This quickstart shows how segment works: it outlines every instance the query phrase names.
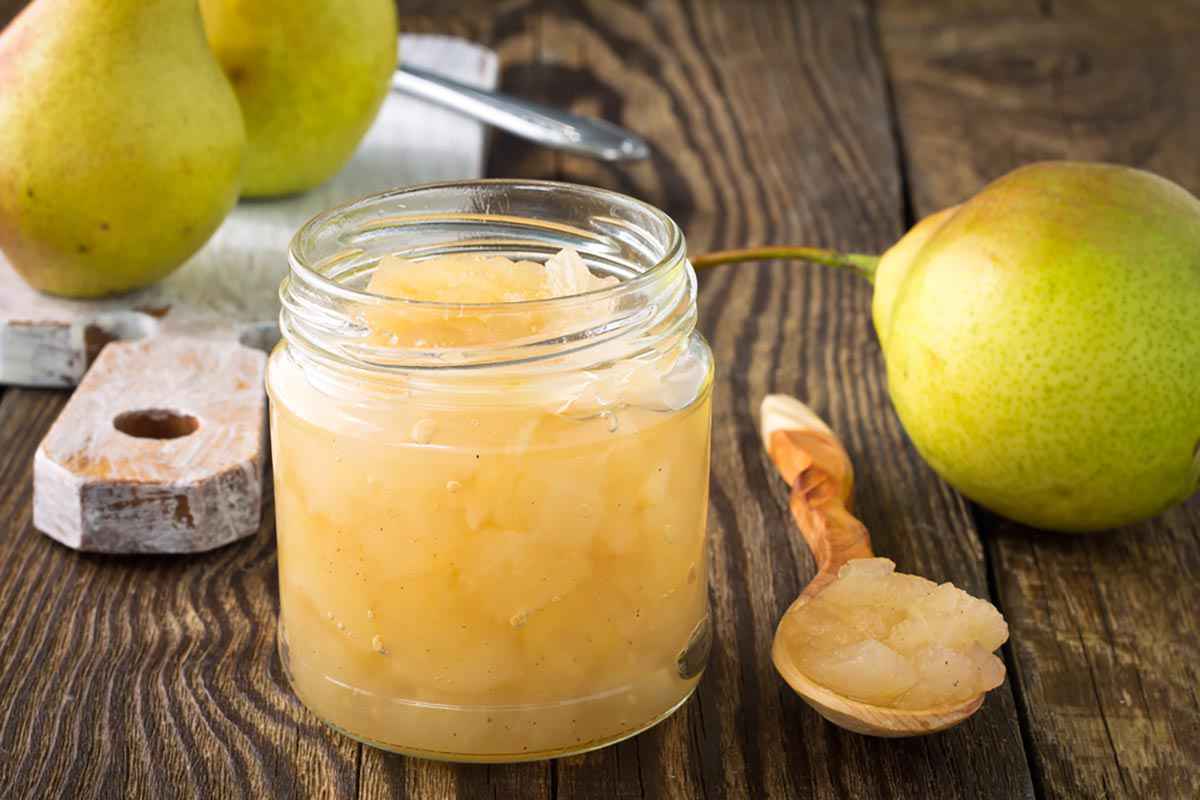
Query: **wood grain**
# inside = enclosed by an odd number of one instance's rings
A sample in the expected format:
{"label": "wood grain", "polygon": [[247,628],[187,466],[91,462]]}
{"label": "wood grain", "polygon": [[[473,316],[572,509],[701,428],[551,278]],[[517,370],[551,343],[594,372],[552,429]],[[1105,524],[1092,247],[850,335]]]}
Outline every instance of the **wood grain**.
{"label": "wood grain", "polygon": [[[962,2],[934,9],[914,0],[886,0],[880,21],[888,67],[892,76],[915,212],[922,216],[970,195],[986,182],[1024,161],[1048,158],[1107,160],[1152,169],[1200,193],[1200,89],[1194,81],[1200,6],[1184,2],[1131,5],[1087,0],[1022,3]],[[994,584],[1012,631],[1010,672],[1017,680],[1021,717],[1041,797],[1194,797],[1200,795],[1200,702],[1197,661],[1200,649],[1200,497],[1152,522],[1098,536],[1072,537],[1040,533],[982,514]]]}

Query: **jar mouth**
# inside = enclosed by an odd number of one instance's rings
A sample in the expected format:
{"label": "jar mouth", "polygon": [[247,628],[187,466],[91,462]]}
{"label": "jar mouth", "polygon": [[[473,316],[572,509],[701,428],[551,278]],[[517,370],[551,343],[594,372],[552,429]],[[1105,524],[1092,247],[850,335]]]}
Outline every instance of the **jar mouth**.
{"label": "jar mouth", "polygon": [[[614,297],[639,290],[685,257],[686,247],[682,231],[668,215],[648,203],[615,191],[557,181],[513,179],[478,179],[417,184],[366,196],[312,216],[294,235],[289,246],[289,264],[292,275],[328,294],[351,302],[447,310],[464,308],[501,311],[510,308],[526,311],[540,305],[559,304],[581,298],[592,300]],[[617,285],[544,299],[481,303],[425,300],[384,295],[351,285],[327,274],[326,269],[337,266],[337,259],[321,258],[318,252],[320,232],[343,226],[357,216],[385,206],[404,208],[404,200],[442,191],[470,190],[476,188],[576,194],[581,192],[635,209],[660,224],[664,234],[659,243],[663,254],[638,273],[622,279]],[[369,234],[371,230],[401,221],[405,225],[419,225],[423,223],[457,223],[465,226],[512,223],[527,227],[535,223],[568,239],[600,242],[605,238],[598,233],[560,222],[523,218],[509,214],[453,211],[449,212],[393,214],[365,222],[354,231],[360,235]],[[505,247],[527,242],[521,240],[484,239],[474,242],[478,252],[492,254]],[[439,252],[397,252],[408,257],[434,256]]]}
{"label": "jar mouth", "polygon": [[[281,286],[281,329],[286,339],[316,359],[374,371],[487,367],[514,363],[541,364],[581,353],[596,362],[659,348],[694,328],[695,274],[687,262],[684,235],[670,217],[647,203],[617,192],[560,182],[491,179],[424,184],[368,196],[314,216],[296,233],[289,249],[290,273]],[[392,255],[418,262],[438,256],[470,253],[544,262],[566,247],[576,250],[591,270],[620,278],[615,285],[544,299],[476,303],[394,297],[369,291],[369,281],[381,259]],[[401,320],[408,331],[456,317],[490,320],[487,335],[471,341],[448,343],[386,345],[388,330],[379,319]],[[534,330],[523,323],[537,314],[557,325]]]}

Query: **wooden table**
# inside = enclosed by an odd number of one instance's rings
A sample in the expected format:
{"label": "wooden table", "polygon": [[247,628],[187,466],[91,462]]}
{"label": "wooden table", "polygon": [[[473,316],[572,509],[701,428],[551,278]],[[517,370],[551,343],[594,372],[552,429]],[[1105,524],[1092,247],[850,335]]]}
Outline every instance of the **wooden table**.
{"label": "wooden table", "polygon": [[[669,721],[630,742],[582,757],[514,766],[456,766],[416,761],[365,748],[324,728],[288,691],[273,647],[277,596],[271,511],[258,537],[199,558],[109,558],[76,554],[54,544],[30,526],[30,465],[35,446],[67,397],[62,392],[9,389],[0,400],[0,797],[706,798],[1197,797],[1200,789],[1200,500],[1130,530],[1079,538],[1033,532],[980,512],[939,481],[907,442],[888,401],[880,352],[868,318],[870,287],[854,277],[799,263],[713,271],[701,279],[701,325],[719,357],[710,522],[716,649],[697,696]],[[650,162],[619,168],[548,152],[499,136],[489,156],[492,174],[577,180],[626,190],[666,209],[686,230],[692,250],[785,241],[878,251],[916,218],[961,199],[1022,161],[1063,157],[1118,161],[1151,168],[1200,193],[1200,7],[1195,2],[1032,0],[753,2],[401,2],[406,28],[466,35],[500,50],[506,90],[619,121],[647,135],[656,151]],[[872,740],[842,732],[819,719],[776,677],[767,652],[776,621],[814,569],[755,434],[756,404],[770,390],[804,397],[840,431],[858,467],[860,508],[880,550],[911,571],[957,584],[1000,605],[1013,630],[1004,654],[1011,678],[969,723],[942,735],[907,741]]]}

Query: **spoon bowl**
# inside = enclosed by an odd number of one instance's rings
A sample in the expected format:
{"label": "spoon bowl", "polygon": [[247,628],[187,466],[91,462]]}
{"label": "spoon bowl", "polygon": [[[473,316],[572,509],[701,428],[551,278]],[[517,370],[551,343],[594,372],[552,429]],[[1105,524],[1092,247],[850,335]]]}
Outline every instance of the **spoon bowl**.
{"label": "spoon bowl", "polygon": [[874,557],[867,528],[851,513],[853,467],[842,445],[826,424],[803,403],[787,395],[768,395],[762,403],[761,432],[764,447],[783,478],[791,485],[789,504],[797,524],[816,560],[818,572],[788,609],[777,628],[771,655],[776,669],[796,693],[827,720],[847,730],[866,735],[891,738],[923,735],[943,731],[966,720],[982,706],[984,692],[963,702],[922,709],[895,709],[861,702],[831,690],[811,679],[800,669],[786,647],[782,634],[790,616],[836,579],[839,571],[849,560]]}
{"label": "spoon bowl", "polygon": [[[772,660],[778,672],[798,695],[823,717],[838,726],[856,733],[878,737],[893,738],[925,735],[945,730],[958,724],[974,714],[981,706],[985,696],[981,694],[962,703],[926,709],[901,709],[884,707],[861,702],[835,692],[813,681],[798,668],[777,634],[772,649]],[[799,597],[788,610],[788,614],[808,600]]]}

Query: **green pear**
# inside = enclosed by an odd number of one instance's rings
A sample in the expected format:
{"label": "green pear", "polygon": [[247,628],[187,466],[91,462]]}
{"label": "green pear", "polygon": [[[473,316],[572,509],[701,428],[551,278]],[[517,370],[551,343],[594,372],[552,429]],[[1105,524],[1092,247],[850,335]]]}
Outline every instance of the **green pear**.
{"label": "green pear", "polygon": [[[925,218],[880,258],[783,248],[762,255],[786,254],[852,268],[874,278],[873,318],[885,358],[890,392],[900,418],[922,456],[956,489],[987,508],[1033,527],[1073,532],[1112,528],[1148,518],[1195,493],[1200,477],[1200,201],[1174,183],[1144,171],[1106,164],[1050,162],[1026,166],[992,183],[967,202]],[[745,259],[746,252],[699,259],[702,264]]]}
{"label": "green pear", "polygon": [[248,146],[243,175],[243,195],[250,197],[278,196],[304,191],[329,179],[347,162],[373,121],[389,89],[397,61],[397,19],[393,0],[343,0],[335,3],[324,0],[200,0],[209,41],[239,96],[247,126]]}
{"label": "green pear", "polygon": [[22,12],[0,36],[0,248],[17,272],[38,290],[71,297],[93,297],[132,290],[164,277],[204,244],[236,201],[245,135],[236,98],[207,45],[196,0],[38,0]]}

